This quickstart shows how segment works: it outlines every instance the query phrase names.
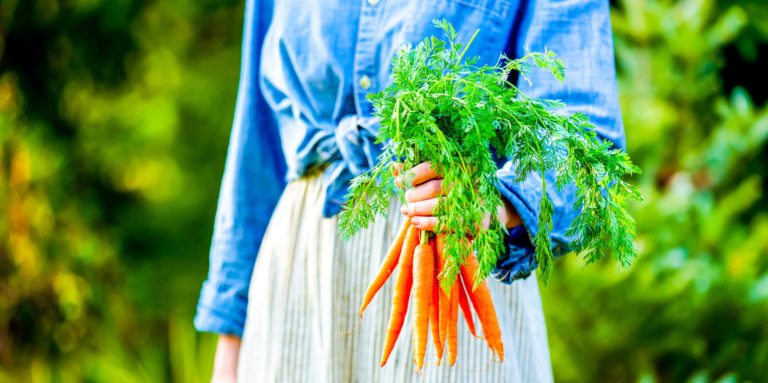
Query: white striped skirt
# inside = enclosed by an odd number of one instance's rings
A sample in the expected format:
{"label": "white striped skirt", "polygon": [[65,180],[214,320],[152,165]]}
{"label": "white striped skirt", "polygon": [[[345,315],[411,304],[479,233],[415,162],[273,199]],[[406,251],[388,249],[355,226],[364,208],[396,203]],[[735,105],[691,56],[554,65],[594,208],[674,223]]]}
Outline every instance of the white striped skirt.
{"label": "white striped skirt", "polygon": [[[238,381],[250,383],[289,382],[462,382],[552,382],[552,374],[540,294],[534,276],[507,286],[489,278],[489,286],[501,327],[505,353],[504,363],[492,363],[492,355],[484,341],[471,336],[459,314],[458,355],[455,367],[447,365],[447,350],[439,367],[430,337],[422,374],[416,374],[413,359],[410,312],[387,366],[379,367],[391,308],[393,281],[388,281],[367,308],[361,321],[358,314],[365,291],[375,275],[390,244],[397,234],[404,219],[399,212],[399,202],[393,202],[388,219],[379,217],[375,223],[348,241],[342,241],[337,233],[337,219],[322,217],[323,195],[321,175],[317,175],[290,182],[278,204],[268,227],[255,264],[250,287],[246,325],[239,357]],[[476,328],[480,331],[479,322],[475,316]]]}

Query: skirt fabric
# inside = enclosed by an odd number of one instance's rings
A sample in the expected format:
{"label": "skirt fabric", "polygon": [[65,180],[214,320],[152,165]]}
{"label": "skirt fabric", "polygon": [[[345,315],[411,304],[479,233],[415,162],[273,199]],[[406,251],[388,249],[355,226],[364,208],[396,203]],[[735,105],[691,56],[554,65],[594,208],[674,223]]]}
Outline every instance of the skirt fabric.
{"label": "skirt fabric", "polygon": [[[492,356],[484,341],[471,337],[461,314],[458,319],[458,355],[455,367],[448,366],[446,349],[442,366],[438,365],[430,334],[422,375],[416,374],[413,359],[410,311],[386,367],[379,367],[391,308],[393,280],[386,283],[365,311],[363,320],[358,317],[359,308],[368,285],[377,272],[386,251],[405,220],[399,212],[399,203],[394,200],[387,220],[381,216],[368,228],[346,242],[337,235],[337,219],[322,217],[323,196],[321,176],[317,175],[290,182],[284,192],[269,224],[255,264],[250,287],[247,317],[239,358],[238,381],[243,383],[290,382],[462,382],[552,382],[552,376],[545,324],[537,282],[533,276],[506,286],[491,278],[488,284],[493,298],[503,337],[505,359],[504,363],[491,363]],[[476,329],[481,328],[475,315]]]}

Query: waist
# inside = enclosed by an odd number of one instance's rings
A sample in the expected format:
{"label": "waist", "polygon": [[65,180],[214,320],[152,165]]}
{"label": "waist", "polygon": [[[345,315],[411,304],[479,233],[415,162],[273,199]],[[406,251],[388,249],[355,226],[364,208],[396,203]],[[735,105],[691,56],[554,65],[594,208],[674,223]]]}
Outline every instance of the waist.
{"label": "waist", "polygon": [[284,154],[287,166],[287,181],[297,179],[316,167],[341,162],[347,164],[351,172],[356,175],[367,171],[376,161],[381,149],[374,143],[378,125],[374,117],[359,117],[355,115],[349,115],[344,117],[336,123],[318,122],[308,122],[301,118],[280,114],[277,119]]}
{"label": "waist", "polygon": [[374,165],[382,151],[381,146],[375,143],[378,121],[375,117],[362,117],[355,115],[346,115],[337,124],[321,123],[310,123],[290,113],[279,113],[277,118],[287,169],[286,180],[289,182],[306,177],[312,177],[322,172],[326,202],[325,216],[335,215],[344,203],[349,182],[356,176],[362,174]]}

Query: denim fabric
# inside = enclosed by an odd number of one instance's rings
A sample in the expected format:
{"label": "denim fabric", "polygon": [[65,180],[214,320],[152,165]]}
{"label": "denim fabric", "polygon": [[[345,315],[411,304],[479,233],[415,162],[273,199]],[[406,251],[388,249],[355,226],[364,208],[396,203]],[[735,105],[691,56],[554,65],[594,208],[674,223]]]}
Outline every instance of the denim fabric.
{"label": "denim fabric", "polygon": [[[462,43],[478,29],[479,33],[466,55],[479,57],[479,64],[494,64],[502,51],[515,58],[529,51],[554,50],[565,63],[567,81],[560,83],[543,71],[534,71],[518,85],[528,96],[561,100],[569,106],[562,112],[584,112],[594,121],[600,136],[623,148],[624,138],[617,93],[608,0],[287,0],[278,2],[247,0],[238,100],[212,240],[209,276],[203,285],[195,323],[198,330],[240,335],[243,329],[250,277],[266,226],[286,183],[298,178],[317,165],[328,164],[323,177],[325,217],[336,214],[344,202],[348,181],[374,164],[380,149],[373,143],[378,126],[365,95],[387,86],[392,58],[403,44],[416,44],[426,36],[439,34],[430,21],[444,17],[453,24]],[[495,271],[498,278],[507,283],[530,274],[536,265],[530,240],[537,231],[537,207],[541,194],[540,179],[534,174],[524,183],[514,183],[515,164],[507,161],[499,171],[500,191],[518,211],[524,224],[522,228],[513,229],[505,239],[508,249]],[[571,187],[559,191],[547,190],[555,209],[552,239],[557,255],[567,251],[566,229],[577,212],[570,206],[575,196]]]}

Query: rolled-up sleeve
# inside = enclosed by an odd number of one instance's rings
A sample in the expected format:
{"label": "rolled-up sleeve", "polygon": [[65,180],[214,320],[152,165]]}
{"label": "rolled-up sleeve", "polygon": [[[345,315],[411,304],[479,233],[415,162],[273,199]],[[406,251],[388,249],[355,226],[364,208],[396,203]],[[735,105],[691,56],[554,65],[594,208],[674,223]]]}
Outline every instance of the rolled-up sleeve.
{"label": "rolled-up sleeve", "polygon": [[[521,78],[517,87],[529,97],[562,101],[567,105],[558,113],[569,114],[578,112],[586,114],[594,125],[599,136],[613,142],[617,147],[624,148],[625,144],[624,132],[618,98],[609,5],[608,0],[567,0],[563,1],[543,0],[531,0],[522,7],[513,46],[515,57],[521,57],[528,51],[553,50],[563,62],[566,70],[565,81],[559,82],[547,71],[535,69],[528,74],[529,82]],[[532,241],[538,231],[538,208],[542,195],[542,186],[541,174],[530,174],[524,182],[515,182],[516,163],[509,161],[497,172],[500,193],[508,199],[522,219],[523,225],[510,231],[505,237],[506,252],[499,260],[495,274],[497,278],[506,283],[529,276],[537,266]],[[554,255],[558,257],[568,252],[570,239],[565,234],[580,208],[573,205],[575,198],[575,187],[572,183],[558,191],[555,187],[555,172],[549,171],[544,174],[547,186],[547,195],[554,205],[553,226],[550,237]]]}
{"label": "rolled-up sleeve", "polygon": [[240,80],[235,115],[219,198],[210,253],[209,275],[203,284],[194,323],[197,330],[227,334],[242,335],[247,309],[248,290],[255,260],[270,217],[285,186],[286,166],[275,121],[260,91],[258,79],[261,44],[272,13],[271,2],[248,0],[246,6]]}

